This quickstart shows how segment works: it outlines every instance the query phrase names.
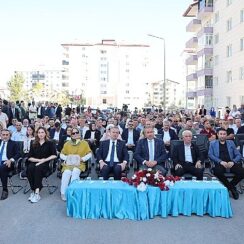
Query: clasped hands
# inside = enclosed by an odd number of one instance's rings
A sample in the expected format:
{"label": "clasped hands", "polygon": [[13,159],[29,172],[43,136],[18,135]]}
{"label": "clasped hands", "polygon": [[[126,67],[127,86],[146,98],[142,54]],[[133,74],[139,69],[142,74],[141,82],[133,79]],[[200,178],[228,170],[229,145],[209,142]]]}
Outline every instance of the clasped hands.
{"label": "clasped hands", "polygon": [[[128,162],[124,161],[121,163],[116,165],[120,165],[121,166],[121,170],[124,171],[127,163]],[[102,160],[99,162],[100,167],[100,171],[103,167],[103,166],[107,165],[106,166],[108,165]]]}
{"label": "clasped hands", "polygon": [[234,164],[235,163],[231,161],[229,162],[222,161],[219,163],[227,169],[228,168],[232,168],[232,167]]}
{"label": "clasped hands", "polygon": [[145,165],[150,168],[152,168],[157,165],[157,161],[145,161]]}

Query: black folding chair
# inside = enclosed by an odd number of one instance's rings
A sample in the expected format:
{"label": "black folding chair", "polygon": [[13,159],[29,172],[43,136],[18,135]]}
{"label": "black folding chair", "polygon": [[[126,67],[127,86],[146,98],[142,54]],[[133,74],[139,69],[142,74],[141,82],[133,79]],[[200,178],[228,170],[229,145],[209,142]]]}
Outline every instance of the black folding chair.
{"label": "black folding chair", "polygon": [[243,141],[244,139],[244,134],[236,134],[234,140],[235,143],[237,147],[240,146],[240,141]]}

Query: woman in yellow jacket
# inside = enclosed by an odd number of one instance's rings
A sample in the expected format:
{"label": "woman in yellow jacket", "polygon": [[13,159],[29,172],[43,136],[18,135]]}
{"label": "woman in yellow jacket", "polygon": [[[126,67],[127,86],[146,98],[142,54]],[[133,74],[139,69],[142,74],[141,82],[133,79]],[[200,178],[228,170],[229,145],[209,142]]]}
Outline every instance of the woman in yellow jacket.
{"label": "woman in yellow jacket", "polygon": [[79,177],[80,173],[86,170],[85,161],[89,160],[90,159],[92,155],[91,150],[88,144],[85,140],[81,140],[80,132],[78,128],[73,128],[71,134],[71,140],[66,142],[61,152],[60,157],[64,162],[62,169],[61,190],[61,199],[65,201],[66,200],[65,196],[65,192],[68,186],[69,182],[79,179]]}

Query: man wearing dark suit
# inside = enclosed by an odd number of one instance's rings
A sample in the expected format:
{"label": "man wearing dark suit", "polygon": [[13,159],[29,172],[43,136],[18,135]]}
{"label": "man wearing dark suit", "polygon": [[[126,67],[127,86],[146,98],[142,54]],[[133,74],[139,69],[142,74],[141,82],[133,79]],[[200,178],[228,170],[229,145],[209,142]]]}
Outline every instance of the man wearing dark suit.
{"label": "man wearing dark suit", "polygon": [[16,120],[20,121],[20,115],[19,111],[16,107],[14,102],[12,102],[10,107],[9,108],[9,123],[12,124],[12,119],[18,119]]}
{"label": "man wearing dark suit", "polygon": [[182,143],[173,148],[172,157],[175,173],[178,176],[183,176],[185,173],[189,173],[196,177],[198,181],[203,179],[203,171],[202,164],[204,160],[203,156],[199,151],[198,147],[194,144],[192,142],[192,132],[188,130],[186,130],[182,133],[183,139]]}
{"label": "man wearing dark suit", "polygon": [[60,140],[61,142],[62,137],[65,133],[65,131],[62,127],[61,129],[61,126],[59,122],[55,122],[54,127],[55,128],[51,128],[49,134],[51,139],[54,139],[56,143],[57,146]]}
{"label": "man wearing dark suit", "polygon": [[179,139],[174,130],[170,128],[170,122],[168,121],[164,121],[163,124],[163,128],[159,130],[158,129],[158,134],[162,134],[162,140],[164,141],[165,147],[167,151],[170,151],[170,141],[173,140],[177,140]]}
{"label": "man wearing dark suit", "polygon": [[139,163],[140,168],[150,168],[158,170],[160,170],[163,175],[166,175],[167,171],[164,167],[164,163],[168,156],[166,151],[165,149],[164,142],[160,139],[155,138],[154,133],[154,127],[150,126],[145,126],[144,131],[145,138],[138,141],[134,155],[134,159]]}
{"label": "man wearing dark suit", "polygon": [[109,140],[102,141],[99,147],[99,149],[97,153],[97,161],[99,162],[100,166],[101,174],[104,180],[108,180],[110,172],[113,172],[115,181],[116,180],[120,180],[121,178],[121,174],[124,170],[128,161],[128,152],[124,141],[120,140],[118,140],[119,132],[120,134],[119,128],[115,126],[115,127],[111,128],[110,131],[110,135],[111,139]]}
{"label": "man wearing dark suit", "polygon": [[[237,148],[232,140],[226,140],[227,135],[227,131],[221,127],[217,132],[218,140],[212,141],[210,144],[208,155],[210,159],[214,162],[215,166],[213,170],[216,176],[231,192],[234,199],[239,199],[239,194],[236,189],[236,185],[244,178],[244,169],[239,162],[241,159],[241,155]],[[224,173],[229,172],[235,175],[233,179],[229,182]]]}
{"label": "man wearing dark suit", "polygon": [[12,164],[20,157],[20,153],[17,145],[15,141],[10,140],[10,131],[6,129],[1,130],[0,150],[0,176],[2,184],[3,189],[2,194],[0,200],[5,200],[8,196],[8,190],[7,186],[8,176],[9,171],[13,170],[14,165]]}
{"label": "man wearing dark suit", "polygon": [[204,116],[205,116],[207,112],[205,108],[204,109],[204,105],[202,105],[200,110],[199,111],[199,115]]}
{"label": "man wearing dark suit", "polygon": [[134,128],[133,127],[133,121],[129,121],[128,124],[128,128],[124,129],[122,134],[122,138],[126,143],[127,149],[133,151],[134,153],[136,145],[139,139],[140,135],[139,131],[138,131]]}

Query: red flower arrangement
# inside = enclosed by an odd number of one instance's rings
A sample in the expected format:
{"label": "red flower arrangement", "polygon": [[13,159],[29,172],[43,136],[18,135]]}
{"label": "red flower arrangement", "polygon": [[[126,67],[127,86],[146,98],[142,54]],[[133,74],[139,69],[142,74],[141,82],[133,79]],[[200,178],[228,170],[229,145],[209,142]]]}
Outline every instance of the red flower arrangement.
{"label": "red flower arrangement", "polygon": [[160,171],[155,171],[150,168],[146,169],[135,172],[131,179],[124,177],[121,179],[122,181],[134,186],[140,191],[145,191],[147,187],[147,185],[150,185],[158,187],[163,191],[164,189],[165,191],[169,190],[169,187],[174,185],[175,181],[179,181],[180,179],[180,177],[176,176],[168,176],[164,177],[161,173],[160,175]]}

